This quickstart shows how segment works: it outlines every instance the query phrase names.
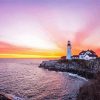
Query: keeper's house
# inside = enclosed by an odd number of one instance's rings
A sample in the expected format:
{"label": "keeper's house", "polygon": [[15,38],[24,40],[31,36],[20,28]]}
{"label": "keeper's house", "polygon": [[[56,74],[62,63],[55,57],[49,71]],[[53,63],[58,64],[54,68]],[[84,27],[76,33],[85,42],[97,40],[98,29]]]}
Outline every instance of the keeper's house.
{"label": "keeper's house", "polygon": [[85,50],[87,51],[83,51],[78,54],[80,55],[74,55],[70,58],[75,59],[82,59],[87,60],[96,59],[98,57],[94,51],[90,50]]}

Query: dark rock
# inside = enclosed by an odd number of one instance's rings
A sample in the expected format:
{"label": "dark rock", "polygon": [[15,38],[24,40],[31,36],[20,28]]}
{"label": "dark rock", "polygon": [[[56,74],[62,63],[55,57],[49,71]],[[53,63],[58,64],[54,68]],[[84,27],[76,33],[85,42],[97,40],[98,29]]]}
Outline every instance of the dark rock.
{"label": "dark rock", "polygon": [[0,94],[0,100],[12,100],[2,94]]}
{"label": "dark rock", "polygon": [[61,60],[56,60],[44,61],[41,63],[39,67],[45,68],[46,69],[58,71],[62,71],[74,73],[90,79],[95,77],[95,75],[99,70],[100,72],[100,59],[89,60],[89,61],[77,59],[67,60],[63,59],[65,60],[59,59]]}
{"label": "dark rock", "polygon": [[79,91],[79,93],[77,97],[77,100],[100,100],[100,72],[98,72],[96,76],[96,79],[89,82],[91,83],[87,84],[86,84],[81,87]]}

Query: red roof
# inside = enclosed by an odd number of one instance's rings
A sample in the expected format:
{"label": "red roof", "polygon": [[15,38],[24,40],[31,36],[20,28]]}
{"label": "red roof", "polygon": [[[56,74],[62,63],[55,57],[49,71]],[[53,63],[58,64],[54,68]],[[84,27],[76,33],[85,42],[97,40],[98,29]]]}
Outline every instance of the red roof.
{"label": "red roof", "polygon": [[71,57],[79,57],[79,55],[74,55]]}

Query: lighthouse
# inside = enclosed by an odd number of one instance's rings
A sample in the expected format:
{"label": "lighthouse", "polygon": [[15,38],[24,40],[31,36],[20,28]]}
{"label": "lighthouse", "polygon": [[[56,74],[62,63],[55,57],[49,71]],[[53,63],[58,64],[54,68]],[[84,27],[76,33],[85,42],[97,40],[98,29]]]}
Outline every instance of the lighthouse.
{"label": "lighthouse", "polygon": [[70,61],[71,57],[71,43],[72,42],[68,41],[67,46],[67,50],[66,59],[69,59]]}

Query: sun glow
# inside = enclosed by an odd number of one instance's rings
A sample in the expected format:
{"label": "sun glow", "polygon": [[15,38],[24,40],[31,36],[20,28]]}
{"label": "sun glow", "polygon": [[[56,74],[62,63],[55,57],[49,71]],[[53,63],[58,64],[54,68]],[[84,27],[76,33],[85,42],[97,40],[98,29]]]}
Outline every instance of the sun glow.
{"label": "sun glow", "polygon": [[13,18],[13,21],[10,23],[13,23],[9,25],[11,26],[6,27],[6,31],[5,29],[2,29],[2,32],[7,34],[5,35],[4,33],[0,39],[2,41],[6,41],[11,44],[15,44],[14,45],[26,47],[40,49],[46,49],[48,50],[55,49],[59,48],[51,41],[50,41],[49,37],[45,36],[48,34],[38,22],[37,20],[37,22],[32,19],[28,16],[30,20],[24,19],[20,19],[18,18],[17,20]]}
{"label": "sun glow", "polygon": [[56,49],[56,45],[49,41],[45,39],[42,35],[34,34],[23,34],[25,35],[21,34],[19,35],[21,36],[17,36],[16,34],[16,39],[12,40],[8,40],[9,43],[12,43],[16,45],[26,47],[40,49],[49,49],[47,50],[52,49]]}
{"label": "sun glow", "polygon": [[[100,2],[90,1],[85,0],[81,1],[78,0],[74,2],[71,0],[48,0],[48,2],[45,1],[47,0],[40,1],[42,0],[30,0],[25,0],[28,2],[24,2],[24,0],[11,0],[11,2],[10,2],[6,0],[0,0],[0,57],[12,57],[21,58],[19,57],[25,58],[30,57],[34,58],[43,57],[56,57],[64,55],[66,55],[66,45],[68,40],[72,41],[73,50],[72,52],[77,55],[79,51],[83,49],[92,49],[98,53],[100,56],[100,43],[98,42],[100,37],[100,10],[99,12],[100,7],[99,4]],[[91,2],[92,3],[88,3],[86,2]]]}
{"label": "sun glow", "polygon": [[38,55],[34,55],[24,54],[0,54],[0,58],[60,58],[60,56],[54,55],[56,56],[52,55],[40,55],[42,56]]}

